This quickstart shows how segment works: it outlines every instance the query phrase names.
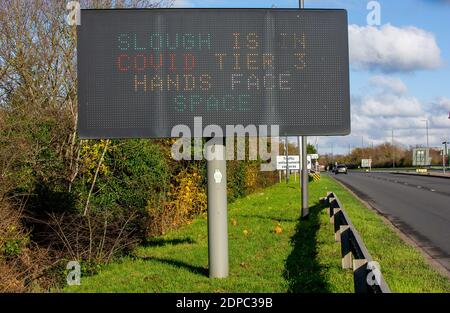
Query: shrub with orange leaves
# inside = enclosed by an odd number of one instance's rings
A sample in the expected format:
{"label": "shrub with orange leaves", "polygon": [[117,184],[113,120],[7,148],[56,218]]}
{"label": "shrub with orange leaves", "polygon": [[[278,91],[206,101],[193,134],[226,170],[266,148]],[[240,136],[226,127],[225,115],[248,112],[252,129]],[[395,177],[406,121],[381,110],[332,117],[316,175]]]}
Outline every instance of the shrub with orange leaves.
{"label": "shrub with orange leaves", "polygon": [[246,168],[245,173],[245,184],[247,193],[250,193],[256,190],[258,186],[257,185],[258,182],[257,179],[259,172],[258,165],[254,163],[253,164],[249,164]]}
{"label": "shrub with orange leaves", "polygon": [[207,198],[206,191],[202,184],[202,177],[196,167],[192,168],[186,168],[179,172],[174,179],[174,181],[170,186],[170,190],[167,194],[168,199],[161,207],[149,201],[147,208],[147,212],[150,216],[149,235],[157,235],[165,233],[169,229],[178,227],[190,221],[197,215],[205,211],[207,206]]}
{"label": "shrub with orange leaves", "polygon": [[[84,141],[81,147],[80,154],[80,173],[86,175],[88,182],[92,181],[100,159],[107,142],[106,140],[100,140],[98,141]],[[99,169],[99,174],[107,174],[109,170],[105,162],[101,162]]]}

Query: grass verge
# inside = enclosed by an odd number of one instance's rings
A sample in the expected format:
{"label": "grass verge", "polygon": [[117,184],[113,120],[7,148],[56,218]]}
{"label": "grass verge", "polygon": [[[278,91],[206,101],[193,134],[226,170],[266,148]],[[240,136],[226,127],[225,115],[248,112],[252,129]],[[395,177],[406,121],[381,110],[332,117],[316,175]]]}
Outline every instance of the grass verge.
{"label": "grass verge", "polygon": [[310,184],[310,218],[299,222],[300,192],[298,183],[278,184],[229,205],[229,239],[230,277],[225,279],[209,279],[207,268],[207,224],[206,215],[201,216],[188,225],[153,240],[146,245],[136,249],[132,255],[106,266],[96,276],[82,277],[81,285],[65,288],[66,292],[353,292],[352,271],[340,269],[340,245],[335,243],[332,228],[323,206],[318,205],[318,199],[330,191],[336,192],[375,260],[379,261],[387,282],[393,292],[450,292],[450,281],[435,271],[418,251],[401,240],[395,232],[374,212],[368,209],[331,178],[324,176],[321,180]]}

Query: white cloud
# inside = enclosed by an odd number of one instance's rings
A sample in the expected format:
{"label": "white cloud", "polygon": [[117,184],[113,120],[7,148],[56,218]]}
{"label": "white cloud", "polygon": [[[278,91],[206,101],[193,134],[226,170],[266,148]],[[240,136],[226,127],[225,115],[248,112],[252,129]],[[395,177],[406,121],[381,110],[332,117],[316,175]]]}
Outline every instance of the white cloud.
{"label": "white cloud", "polygon": [[377,144],[391,141],[391,133],[393,129],[396,143],[406,146],[426,145],[426,126],[425,119],[429,119],[429,137],[430,145],[438,147],[445,138],[450,139],[450,121],[448,117],[450,109],[450,97],[440,97],[428,102],[422,101],[410,94],[406,85],[401,79],[386,75],[369,77],[368,84],[371,88],[364,88],[369,92],[364,95],[353,95],[351,100],[352,104],[352,132],[351,136],[323,140],[320,142],[326,146],[335,142],[335,152],[347,153],[349,144],[353,147],[360,147],[364,136],[364,145]]}
{"label": "white cloud", "polygon": [[404,82],[399,78],[385,75],[378,75],[370,77],[369,82],[370,88],[368,93],[363,96],[352,97],[352,102],[353,112],[361,116],[364,116],[370,118],[377,118],[381,117],[385,118],[406,117],[415,117],[424,115],[424,111],[421,102],[416,98],[407,93],[408,89]]}
{"label": "white cloud", "polygon": [[439,97],[435,103],[436,103],[437,108],[444,110],[448,110],[450,113],[450,98],[444,97]]}
{"label": "white cloud", "polygon": [[404,94],[407,92],[407,88],[403,81],[400,79],[395,77],[382,75],[378,75],[370,78],[369,83],[374,86],[383,89],[381,90],[386,90],[394,93],[399,95]]}
{"label": "white cloud", "polygon": [[353,67],[357,69],[379,70],[383,72],[408,72],[427,69],[435,69],[442,66],[441,53],[435,38],[434,34],[415,27],[395,27],[390,24],[386,24],[379,28],[368,26],[349,25],[350,60]]}
{"label": "white cloud", "polygon": [[382,94],[380,95],[370,96],[363,99],[362,104],[360,109],[362,114],[369,116],[387,116],[396,117],[394,116],[410,117],[423,115],[423,112],[420,101],[417,98],[409,96],[402,96],[391,94]]}
{"label": "white cloud", "polygon": [[[450,98],[444,97],[439,97],[429,105],[428,110],[430,113],[430,119],[431,123],[434,128],[450,130],[450,121],[449,117],[450,113]],[[446,140],[450,140],[450,137],[449,139]]]}

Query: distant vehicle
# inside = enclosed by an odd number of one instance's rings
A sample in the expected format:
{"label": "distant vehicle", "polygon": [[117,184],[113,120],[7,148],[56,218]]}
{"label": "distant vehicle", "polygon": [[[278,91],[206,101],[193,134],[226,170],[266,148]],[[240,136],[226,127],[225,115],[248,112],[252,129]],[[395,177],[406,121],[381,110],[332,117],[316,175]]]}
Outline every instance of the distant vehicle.
{"label": "distant vehicle", "polygon": [[346,165],[339,165],[335,168],[334,172],[336,175],[339,174],[348,174],[348,169]]}

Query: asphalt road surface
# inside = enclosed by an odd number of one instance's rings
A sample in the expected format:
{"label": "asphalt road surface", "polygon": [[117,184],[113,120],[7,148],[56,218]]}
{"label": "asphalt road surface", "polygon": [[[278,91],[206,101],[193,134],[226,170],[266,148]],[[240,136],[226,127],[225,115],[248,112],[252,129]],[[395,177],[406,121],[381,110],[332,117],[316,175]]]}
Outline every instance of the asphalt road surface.
{"label": "asphalt road surface", "polygon": [[363,173],[349,172],[349,175],[341,174],[334,176],[340,181],[388,219],[404,233],[405,233],[446,269],[450,272],[450,179],[446,178],[427,177],[386,173]]}

